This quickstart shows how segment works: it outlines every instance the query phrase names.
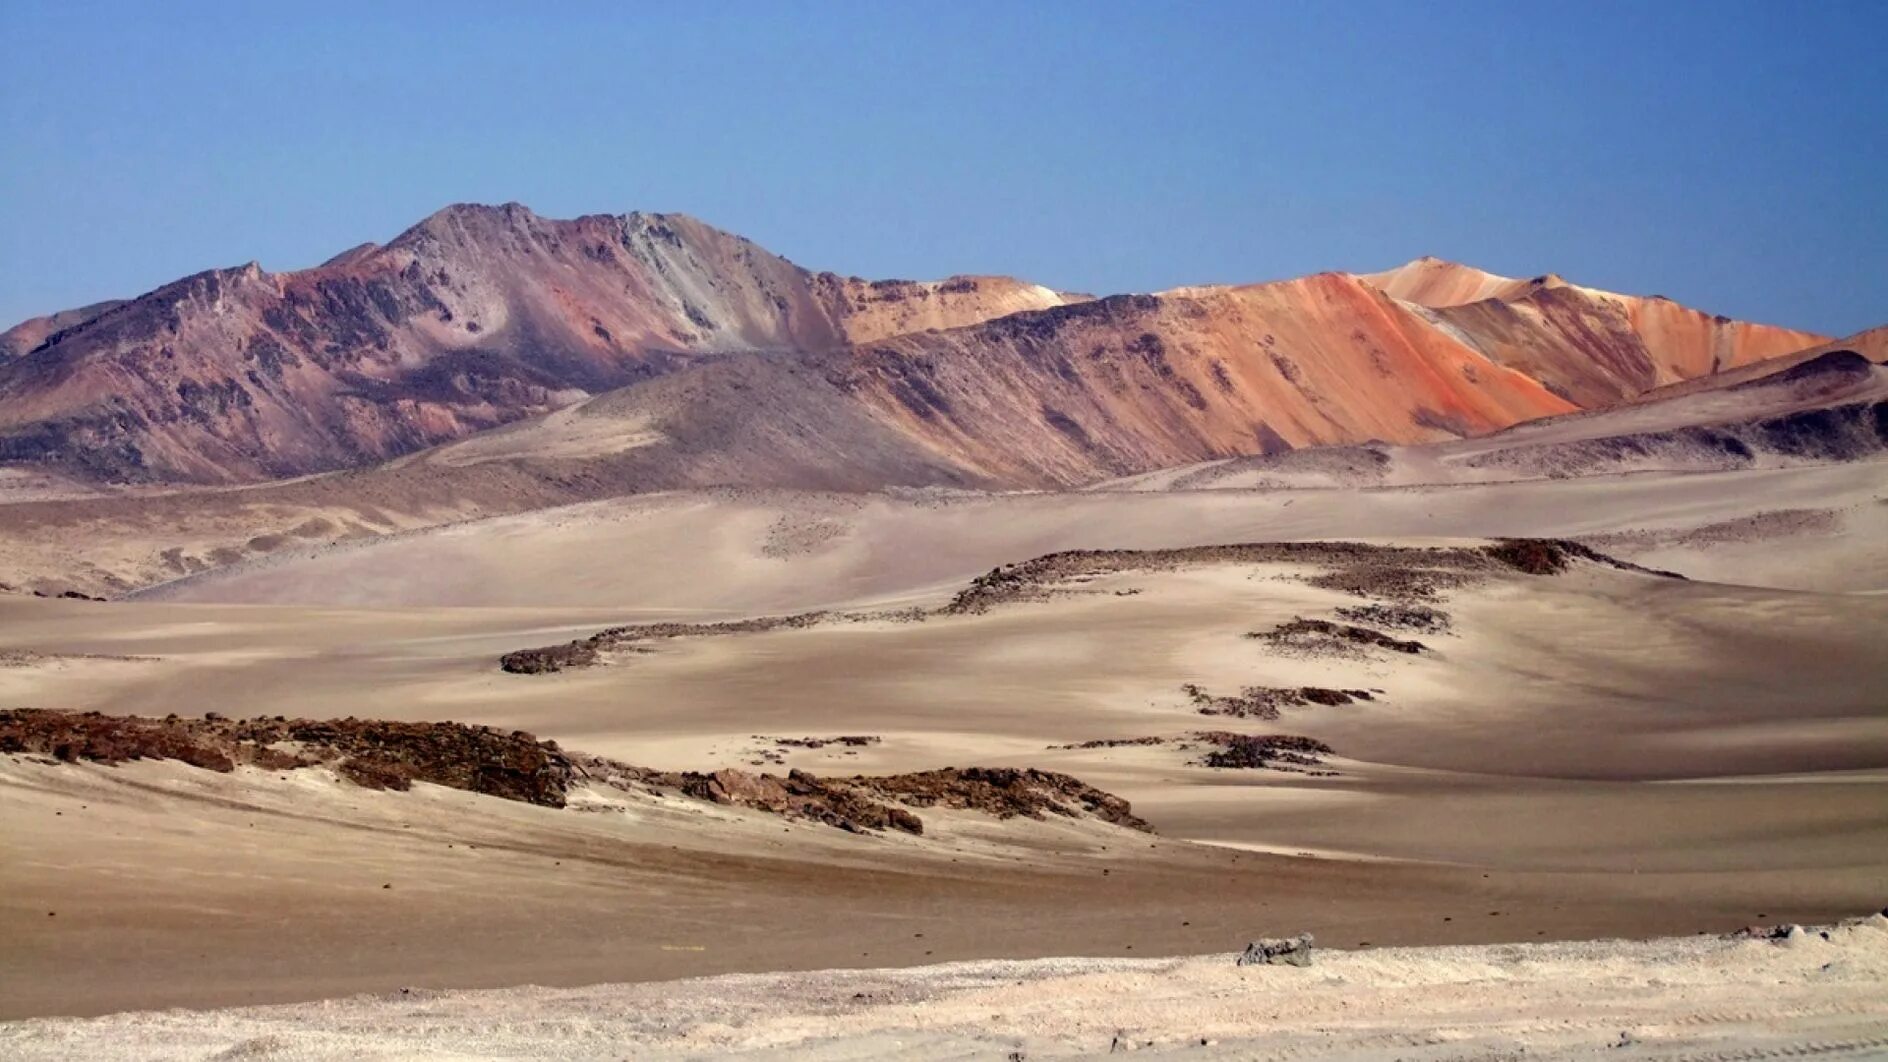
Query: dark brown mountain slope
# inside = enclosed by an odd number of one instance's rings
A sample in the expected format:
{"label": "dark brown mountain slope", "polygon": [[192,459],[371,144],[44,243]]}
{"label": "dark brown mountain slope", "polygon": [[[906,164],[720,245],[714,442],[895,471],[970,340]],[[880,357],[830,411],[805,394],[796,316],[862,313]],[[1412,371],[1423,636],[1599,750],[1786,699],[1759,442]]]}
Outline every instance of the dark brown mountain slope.
{"label": "dark brown mountain slope", "polygon": [[53,335],[85,323],[124,304],[124,300],[109,300],[99,303],[29,319],[0,333],[0,363],[26,353],[42,345]]}

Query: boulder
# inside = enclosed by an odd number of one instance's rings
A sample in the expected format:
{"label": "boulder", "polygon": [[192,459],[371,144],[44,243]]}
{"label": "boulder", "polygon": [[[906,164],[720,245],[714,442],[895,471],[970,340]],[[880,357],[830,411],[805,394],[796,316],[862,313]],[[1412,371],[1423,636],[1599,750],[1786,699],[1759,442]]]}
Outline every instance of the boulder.
{"label": "boulder", "polygon": [[705,796],[715,803],[761,809],[777,813],[785,812],[791,805],[788,792],[778,779],[770,775],[758,775],[735,769],[721,769],[708,776]]}
{"label": "boulder", "polygon": [[1303,967],[1310,967],[1313,942],[1313,936],[1307,933],[1291,938],[1262,939],[1251,942],[1237,960],[1238,966],[1283,964]]}

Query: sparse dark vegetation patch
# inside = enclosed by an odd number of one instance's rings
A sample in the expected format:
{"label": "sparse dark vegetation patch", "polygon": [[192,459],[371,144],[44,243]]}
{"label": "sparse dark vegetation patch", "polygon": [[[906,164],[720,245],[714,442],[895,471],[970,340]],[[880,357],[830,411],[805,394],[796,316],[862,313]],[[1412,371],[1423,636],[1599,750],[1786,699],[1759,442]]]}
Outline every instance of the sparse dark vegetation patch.
{"label": "sparse dark vegetation patch", "polygon": [[1368,559],[1309,578],[1309,585],[1362,597],[1381,597],[1400,602],[1438,601],[1444,592],[1476,581],[1479,576],[1473,566],[1456,568],[1388,563],[1375,559]]}
{"label": "sparse dark vegetation patch", "polygon": [[[1888,400],[1875,399],[1732,423],[1687,426],[1666,431],[1627,434],[1591,439],[1513,447],[1481,454],[1468,460],[1470,467],[1514,469],[1551,478],[1567,478],[1601,471],[1662,465],[1690,469],[1728,469],[1749,467],[1763,456],[1810,462],[1844,462],[1870,459],[1888,449]],[[1744,384],[1740,388],[1771,386],[1774,376]]]}
{"label": "sparse dark vegetation patch", "polygon": [[1744,516],[1688,528],[1624,530],[1588,536],[1586,542],[1597,547],[1643,550],[1673,546],[1702,547],[1775,540],[1799,536],[1836,534],[1843,529],[1844,523],[1840,511],[1829,509],[1783,509],[1761,511]]}

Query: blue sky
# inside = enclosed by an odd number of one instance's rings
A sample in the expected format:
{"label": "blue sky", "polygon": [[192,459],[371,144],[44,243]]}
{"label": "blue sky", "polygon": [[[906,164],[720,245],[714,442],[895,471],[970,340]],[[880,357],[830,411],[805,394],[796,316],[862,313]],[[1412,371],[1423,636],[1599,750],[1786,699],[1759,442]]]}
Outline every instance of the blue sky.
{"label": "blue sky", "polygon": [[116,4],[0,0],[0,320],[143,291],[188,272],[255,259],[271,270],[306,267],[362,240],[384,240],[449,201],[522,201],[550,217],[638,209],[688,211],[811,267],[878,277],[1002,271],[1073,289],[1104,292],[1271,279],[1327,269],[1371,270],[1430,253],[1521,276],[1554,270],[1585,284],[1672,297],[1711,311],[1842,334],[1888,321],[1888,86],[1880,67],[1888,3],[1535,5],[1446,3],[621,4],[527,3]]}

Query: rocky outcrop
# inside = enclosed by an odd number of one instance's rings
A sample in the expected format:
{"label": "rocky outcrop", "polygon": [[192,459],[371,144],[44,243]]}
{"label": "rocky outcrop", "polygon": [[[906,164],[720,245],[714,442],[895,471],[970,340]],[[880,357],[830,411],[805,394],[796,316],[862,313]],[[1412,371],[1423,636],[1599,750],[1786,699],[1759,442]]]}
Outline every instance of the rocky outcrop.
{"label": "rocky outcrop", "polygon": [[681,793],[714,803],[761,810],[789,818],[809,820],[855,833],[890,830],[916,835],[923,834],[923,821],[907,809],[875,799],[861,778],[845,782],[823,780],[802,770],[792,770],[786,778],[726,768],[709,774],[686,774],[658,777],[658,783],[672,781]]}
{"label": "rocky outcrop", "polygon": [[1164,571],[1186,566],[1224,564],[1299,564],[1326,569],[1308,580],[1315,585],[1363,596],[1379,595],[1402,601],[1434,597],[1441,589],[1509,570],[1552,575],[1576,558],[1621,570],[1651,572],[1572,541],[1543,539],[1503,539],[1485,547],[1405,547],[1341,541],[1251,543],[1144,550],[1074,550],[1047,554],[1022,562],[1003,565],[975,578],[941,610],[948,614],[977,614],[1004,603],[1045,599],[1061,593],[1078,592],[1076,585],[1092,577],[1131,571]]}
{"label": "rocky outcrop", "polygon": [[1236,961],[1237,966],[1264,965],[1288,965],[1307,968],[1312,964],[1313,936],[1307,933],[1291,938],[1268,938],[1250,942]]}
{"label": "rocky outcrop", "polygon": [[[171,760],[226,774],[242,764],[276,772],[326,766],[343,779],[366,788],[406,791],[417,781],[553,808],[565,807],[570,791],[580,785],[663,793],[817,823],[855,833],[895,832],[922,835],[925,825],[911,807],[967,810],[1000,818],[1056,816],[1093,819],[1138,830],[1151,830],[1126,801],[1062,774],[1025,768],[953,768],[896,775],[823,778],[795,769],[784,777],[729,768],[710,772],[665,772],[565,750],[525,732],[447,722],[257,718],[235,721],[213,713],[202,718],[147,718],[20,708],[0,711],[0,754],[115,765],[135,760]],[[832,739],[848,745],[871,744],[876,738],[852,736]]]}
{"label": "rocky outcrop", "polygon": [[1413,655],[1427,651],[1427,646],[1416,640],[1395,638],[1371,628],[1325,620],[1298,617],[1265,632],[1248,632],[1246,637],[1264,641],[1276,647],[1308,655],[1356,655],[1369,648]]}
{"label": "rocky outcrop", "polygon": [[113,764],[142,759],[167,759],[225,773],[243,763],[275,771],[322,765],[364,788],[406,790],[419,781],[535,804],[562,808],[573,774],[570,762],[553,743],[541,742],[523,732],[445,722],[415,723],[351,719],[321,721],[278,717],[231,720],[215,715],[196,720],[174,716],[158,719],[25,709],[0,711],[0,753],[37,754],[68,762],[85,761]]}
{"label": "rocky outcrop", "polygon": [[855,777],[849,781],[873,792],[919,807],[936,807],[983,812],[999,818],[1090,817],[1118,825],[1151,832],[1149,824],[1133,814],[1129,802],[1060,773],[1028,768],[954,768],[879,777]]}
{"label": "rocky outcrop", "polygon": [[1322,764],[1321,756],[1334,754],[1334,750],[1327,744],[1305,736],[1281,734],[1249,735],[1223,731],[1199,732],[1195,737],[1216,747],[1201,758],[1201,764],[1207,767],[1237,769],[1276,769],[1283,765],[1294,767],[1316,767]]}
{"label": "rocky outcrop", "polygon": [[1241,718],[1278,719],[1283,709],[1310,706],[1342,706],[1361,701],[1373,701],[1377,695],[1366,689],[1338,689],[1312,686],[1294,687],[1247,686],[1235,695],[1212,695],[1197,684],[1188,683],[1182,686],[1182,691],[1200,714]]}
{"label": "rocky outcrop", "polygon": [[793,615],[701,624],[673,623],[642,624],[608,628],[582,639],[559,645],[518,650],[503,655],[500,659],[501,671],[520,674],[540,674],[590,666],[600,662],[604,653],[636,648],[644,643],[679,638],[756,633],[781,629],[798,629],[813,626],[830,618],[826,612],[813,612]]}
{"label": "rocky outcrop", "polygon": [[62,311],[26,320],[0,334],[0,362],[22,355],[43,345],[53,335],[83,324],[123,304],[123,300],[109,300],[75,309]]}

